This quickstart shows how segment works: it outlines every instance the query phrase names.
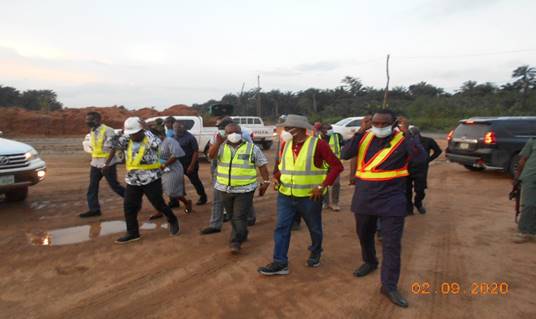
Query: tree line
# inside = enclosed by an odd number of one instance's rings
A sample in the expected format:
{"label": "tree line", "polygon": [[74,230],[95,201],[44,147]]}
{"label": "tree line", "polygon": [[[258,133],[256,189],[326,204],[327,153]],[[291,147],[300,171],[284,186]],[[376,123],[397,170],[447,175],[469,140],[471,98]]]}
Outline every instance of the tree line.
{"label": "tree line", "polygon": [[[536,68],[525,65],[512,70],[511,81],[500,86],[490,82],[480,83],[473,81],[466,81],[453,93],[448,93],[444,89],[425,82],[421,82],[405,87],[400,86],[389,89],[387,107],[408,118],[421,129],[441,131],[447,130],[455,126],[458,120],[471,116],[536,115]],[[366,86],[358,77],[346,76],[335,89],[323,89],[311,88],[297,92],[274,90],[266,92],[256,89],[240,93],[228,93],[219,100],[211,100],[201,104],[194,104],[202,113],[206,113],[211,105],[222,103],[235,105],[235,114],[246,115],[257,115],[257,98],[261,100],[261,116],[266,119],[275,121],[281,114],[306,114],[312,122],[318,120],[333,123],[345,117],[362,115],[373,112],[382,107],[385,90]]]}
{"label": "tree line", "polygon": [[52,90],[28,90],[21,92],[15,88],[7,86],[0,86],[0,107],[20,107],[28,110],[43,111],[50,111],[59,110],[63,107],[62,103],[57,100],[57,94]]}

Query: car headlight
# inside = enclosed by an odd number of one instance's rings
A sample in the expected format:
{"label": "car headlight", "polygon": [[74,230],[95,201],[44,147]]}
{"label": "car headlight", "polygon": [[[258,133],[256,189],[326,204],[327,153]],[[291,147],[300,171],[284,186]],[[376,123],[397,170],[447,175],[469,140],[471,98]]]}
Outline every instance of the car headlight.
{"label": "car headlight", "polygon": [[27,161],[39,159],[39,155],[37,151],[35,149],[31,149],[31,150],[25,153],[25,160]]}

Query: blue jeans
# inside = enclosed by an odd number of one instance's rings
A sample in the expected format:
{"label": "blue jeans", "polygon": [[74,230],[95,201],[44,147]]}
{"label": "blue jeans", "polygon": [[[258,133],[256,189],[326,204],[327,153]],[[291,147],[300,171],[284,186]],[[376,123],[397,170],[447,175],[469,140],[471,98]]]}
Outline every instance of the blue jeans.
{"label": "blue jeans", "polygon": [[295,214],[300,214],[308,227],[312,243],[309,249],[313,255],[320,255],[322,251],[322,241],[323,237],[321,216],[322,210],[322,201],[314,201],[307,197],[302,198],[286,196],[279,193],[277,200],[277,223],[274,232],[274,241],[275,243],[273,261],[279,263],[288,264],[288,255],[291,233],[291,229],[295,219]]}

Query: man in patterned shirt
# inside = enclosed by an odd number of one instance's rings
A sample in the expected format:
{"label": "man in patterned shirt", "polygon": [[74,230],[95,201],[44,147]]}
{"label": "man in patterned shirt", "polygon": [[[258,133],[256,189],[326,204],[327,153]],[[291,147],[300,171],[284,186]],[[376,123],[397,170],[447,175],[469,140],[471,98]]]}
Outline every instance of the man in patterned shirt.
{"label": "man in patterned shirt", "polygon": [[[124,135],[117,137],[113,142],[113,150],[120,150],[125,152],[125,161],[127,172],[125,179],[127,185],[124,200],[124,213],[127,226],[127,234],[115,241],[119,244],[126,243],[140,239],[138,220],[137,215],[142,205],[142,198],[145,193],[154,208],[166,216],[169,224],[169,230],[172,235],[177,235],[179,232],[179,222],[169,206],[165,204],[162,194],[162,190],[160,162],[158,151],[161,142],[158,138],[148,131],[144,129],[144,123],[137,117],[129,117],[124,124]],[[115,152],[111,152],[106,167],[111,160]]]}

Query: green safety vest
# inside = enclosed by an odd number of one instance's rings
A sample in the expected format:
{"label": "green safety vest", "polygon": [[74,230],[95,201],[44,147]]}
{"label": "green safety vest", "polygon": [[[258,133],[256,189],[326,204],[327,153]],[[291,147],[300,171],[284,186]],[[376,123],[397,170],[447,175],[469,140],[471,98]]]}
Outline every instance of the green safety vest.
{"label": "green safety vest", "polygon": [[90,135],[90,143],[92,150],[92,157],[95,158],[107,158],[109,154],[103,151],[103,148],[106,135],[106,130],[109,128],[105,125],[101,125],[98,131],[98,138],[96,138],[94,130],[91,130]]}
{"label": "green safety vest", "polygon": [[340,139],[338,134],[336,133],[334,133],[330,136],[329,141],[329,145],[334,154],[340,159],[341,158],[341,154]]}
{"label": "green safety vest", "polygon": [[228,144],[224,144],[223,148],[223,152],[218,158],[216,177],[219,184],[233,187],[249,185],[257,182],[257,173],[255,163],[252,162],[254,144],[247,142],[241,144],[235,152],[234,157],[232,154],[231,148]]}
{"label": "green safety vest", "polygon": [[149,139],[145,136],[136,154],[134,156],[132,148],[133,142],[130,140],[128,144],[126,158],[126,167],[127,171],[136,170],[152,170],[159,169],[161,165],[158,159],[155,163],[149,164],[141,164],[146,149],[149,145]]}
{"label": "green safety vest", "polygon": [[326,178],[328,169],[326,167],[318,168],[314,165],[314,156],[319,139],[316,137],[308,137],[304,143],[297,157],[294,159],[292,140],[286,143],[278,168],[281,173],[279,192],[284,195],[298,197],[309,197],[313,189],[322,184]]}

